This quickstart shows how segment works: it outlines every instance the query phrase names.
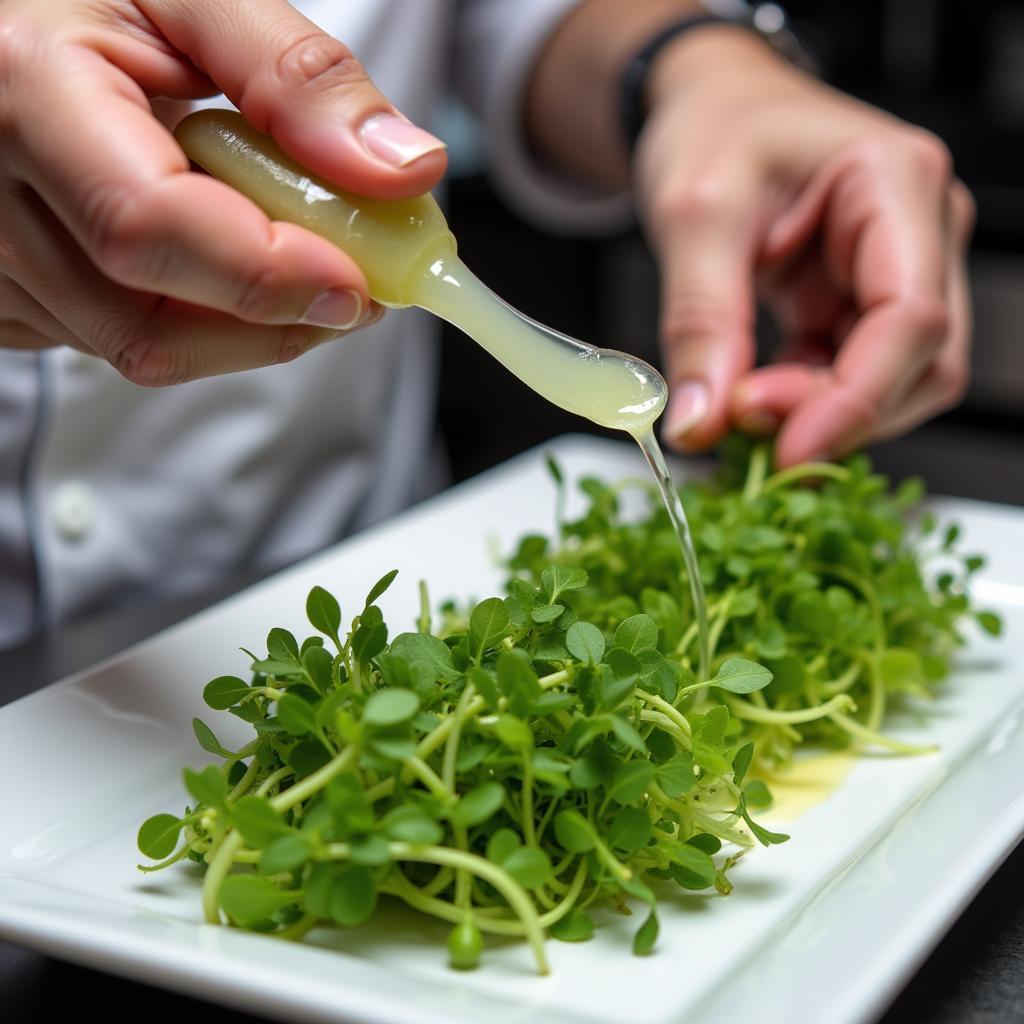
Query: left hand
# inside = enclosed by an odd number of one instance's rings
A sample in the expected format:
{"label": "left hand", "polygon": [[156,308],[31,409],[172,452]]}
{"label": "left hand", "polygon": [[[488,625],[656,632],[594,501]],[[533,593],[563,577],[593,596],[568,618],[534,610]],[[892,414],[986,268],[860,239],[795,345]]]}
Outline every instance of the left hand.
{"label": "left hand", "polygon": [[[670,444],[690,451],[715,443],[733,423],[759,434],[778,429],[777,458],[781,465],[843,455],[855,446],[901,433],[959,401],[967,382],[971,315],[964,256],[973,221],[973,202],[965,187],[953,177],[948,150],[936,137],[831,89],[792,68],[743,28],[722,26],[697,28],[661,53],[652,70],[652,110],[637,147],[634,169],[641,213],[662,272],[662,342],[672,395],[662,433]],[[754,370],[754,324],[758,292],[779,319],[785,340],[780,363]]]}

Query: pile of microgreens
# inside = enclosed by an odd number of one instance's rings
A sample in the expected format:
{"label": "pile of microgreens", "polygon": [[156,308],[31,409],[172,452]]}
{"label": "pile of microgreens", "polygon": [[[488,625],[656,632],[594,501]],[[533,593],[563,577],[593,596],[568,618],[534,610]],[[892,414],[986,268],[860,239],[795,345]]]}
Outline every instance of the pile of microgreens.
{"label": "pile of microgreens", "polygon": [[[398,575],[392,570],[374,586],[345,634],[338,600],[319,586],[310,591],[305,610],[315,633],[300,641],[284,628],[269,631],[266,658],[250,654],[252,678],[217,677],[203,691],[207,705],[251,723],[256,736],[238,750],[226,750],[206,723],[193,720],[198,743],[222,762],[184,774],[192,802],[181,816],[160,813],[142,824],[137,844],[158,870],[186,858],[205,864],[203,904],[206,919],[296,940],[322,921],[352,927],[369,920],[382,894],[449,923],[448,961],[459,969],[477,965],[485,934],[526,938],[541,973],[547,971],[544,937],[585,941],[595,929],[587,908],[604,901],[628,913],[628,901],[648,907],[632,948],[646,954],[657,938],[656,890],[662,885],[730,892],[727,871],[745,849],[787,840],[753,822],[749,809],[771,802],[763,781],[747,779],[757,740],[761,758],[778,759],[802,736],[908,748],[876,733],[888,693],[922,693],[945,671],[967,603],[955,574],[927,588],[904,514],[919,492],[906,485],[893,497],[862,461],[767,474],[766,456],[755,452],[742,488],[688,487],[684,494],[711,604],[713,665],[710,679],[694,678],[695,632],[681,557],[663,512],[627,524],[618,516],[619,487],[583,480],[592,505],[579,521],[560,524],[558,541],[526,537],[514,558],[507,597],[485,599],[461,615],[450,604],[435,636],[424,585],[417,629],[391,638],[377,602]],[[817,491],[798,485],[810,474],[827,480]],[[995,632],[998,620],[980,614],[981,624]],[[946,552],[957,538],[949,531],[939,549]]]}
{"label": "pile of microgreens", "polygon": [[[894,490],[862,454],[839,464],[809,464],[772,472],[769,448],[735,435],[724,448],[723,469],[713,481],[688,483],[681,491],[707,594],[712,672],[734,657],[753,659],[772,671],[772,683],[746,696],[702,689],[684,709],[702,711],[721,700],[742,724],[742,736],[756,743],[755,769],[785,764],[800,741],[835,747],[866,744],[908,755],[934,749],[906,744],[878,732],[888,705],[906,695],[929,699],[948,672],[954,652],[965,643],[959,628],[968,617],[993,636],[1002,630],[997,614],[973,609],[968,594],[970,577],[984,565],[983,557],[955,552],[961,529],[953,523],[940,532],[933,513],[910,514],[923,497],[923,482],[911,477]],[[509,564],[515,575],[510,590],[535,580],[553,562],[581,567],[588,573],[588,585],[573,597],[573,611],[606,632],[637,612],[647,614],[658,629],[658,651],[689,669],[697,665],[697,629],[679,547],[655,488],[645,481],[627,480],[613,486],[591,477],[579,482],[590,503],[584,515],[572,523],[559,520],[556,540],[537,535],[524,537]],[[638,518],[620,514],[622,492],[637,489],[647,496],[647,513]],[[565,482],[559,466],[547,460],[559,491],[558,509],[565,508]]]}

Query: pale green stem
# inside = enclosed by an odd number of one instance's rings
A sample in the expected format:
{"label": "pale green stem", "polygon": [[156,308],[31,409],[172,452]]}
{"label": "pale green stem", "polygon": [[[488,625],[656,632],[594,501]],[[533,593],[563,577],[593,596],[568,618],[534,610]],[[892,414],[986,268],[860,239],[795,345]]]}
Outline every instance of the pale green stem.
{"label": "pale green stem", "polygon": [[790,711],[780,711],[762,708],[736,697],[727,698],[729,707],[735,716],[743,719],[772,725],[791,724],[801,724],[827,717],[841,711],[855,709],[855,704],[850,696],[842,692],[823,704],[814,707]]}
{"label": "pale green stem", "polygon": [[[540,974],[548,974],[549,970],[544,947],[544,936],[539,917],[526,891],[501,867],[476,854],[438,846],[391,842],[388,847],[393,860],[427,863],[467,871],[488,882],[501,894],[519,919],[525,936],[533,951]],[[346,860],[350,855],[349,844],[329,844],[327,848],[328,855]],[[455,911],[457,921],[462,919],[463,909],[439,902]],[[420,891],[409,883],[419,897]],[[484,918],[477,922],[483,928]]]}
{"label": "pale green stem", "polygon": [[259,771],[259,766],[254,756],[243,776],[228,795],[227,800],[231,803],[247,792]]}
{"label": "pale green stem", "polygon": [[682,732],[676,723],[661,712],[644,709],[640,713],[641,720],[654,723],[670,734],[681,748],[685,750],[690,749],[690,738]]}
{"label": "pale green stem", "polygon": [[301,803],[318,792],[334,778],[344,772],[354,762],[356,755],[356,748],[349,746],[316,771],[285,791],[271,798],[269,803],[277,812],[283,812]]}
{"label": "pale green stem", "polygon": [[940,749],[937,745],[917,745],[905,743],[886,736],[868,728],[855,720],[839,712],[834,712],[828,716],[836,724],[856,738],[866,743],[870,743],[902,755],[915,756],[936,752]]}
{"label": "pale green stem", "polygon": [[426,762],[417,757],[410,757],[403,760],[403,764],[408,771],[422,782],[434,795],[439,797],[446,802],[450,800],[450,794],[443,781],[429,766]]}
{"label": "pale green stem", "polygon": [[777,472],[768,477],[761,489],[761,494],[767,494],[776,489],[802,479],[821,477],[825,477],[844,482],[850,478],[850,471],[844,467],[830,463],[816,462],[794,466]]}
{"label": "pale green stem", "polygon": [[673,705],[659,696],[638,688],[635,692],[638,697],[660,711],[674,722],[682,733],[689,739],[691,735],[691,727],[684,715]]}

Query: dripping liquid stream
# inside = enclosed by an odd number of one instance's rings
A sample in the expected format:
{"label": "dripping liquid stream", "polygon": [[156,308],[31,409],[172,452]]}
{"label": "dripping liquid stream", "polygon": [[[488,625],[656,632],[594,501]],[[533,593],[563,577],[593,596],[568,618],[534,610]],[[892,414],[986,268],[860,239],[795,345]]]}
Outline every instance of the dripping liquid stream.
{"label": "dripping liquid stream", "polygon": [[705,594],[697,558],[684,508],[674,485],[662,452],[649,425],[644,431],[633,434],[643,453],[654,475],[661,497],[682,552],[688,578],[690,593],[697,624],[699,660],[698,680],[706,680],[709,676],[709,629]]}

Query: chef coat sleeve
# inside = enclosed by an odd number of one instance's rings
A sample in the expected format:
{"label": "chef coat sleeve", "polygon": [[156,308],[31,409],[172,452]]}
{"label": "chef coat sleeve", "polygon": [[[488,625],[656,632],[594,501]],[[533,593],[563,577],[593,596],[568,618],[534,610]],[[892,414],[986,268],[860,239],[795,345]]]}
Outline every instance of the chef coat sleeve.
{"label": "chef coat sleeve", "polygon": [[522,114],[525,92],[534,66],[548,38],[581,0],[461,0],[458,11],[453,65],[455,86],[463,100],[482,122],[491,175],[498,191],[521,216],[552,234],[603,235],[630,226],[634,216],[631,193],[627,190],[612,193],[598,191],[545,166],[527,147]]}

